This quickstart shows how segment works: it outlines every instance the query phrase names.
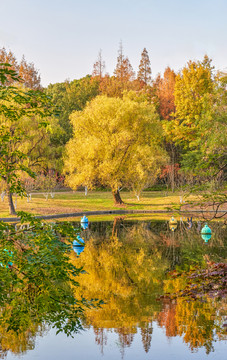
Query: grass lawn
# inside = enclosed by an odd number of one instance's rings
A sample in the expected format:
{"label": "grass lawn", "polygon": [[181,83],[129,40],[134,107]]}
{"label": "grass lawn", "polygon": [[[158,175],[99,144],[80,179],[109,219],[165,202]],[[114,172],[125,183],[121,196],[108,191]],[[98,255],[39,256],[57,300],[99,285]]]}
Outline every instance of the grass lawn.
{"label": "grass lawn", "polygon": [[[114,205],[113,198],[111,192],[89,192],[86,197],[83,192],[71,192],[61,192],[55,193],[54,199],[50,198],[46,201],[44,195],[40,193],[32,194],[32,202],[27,202],[26,198],[17,197],[17,211],[26,211],[36,215],[46,215],[78,212],[108,210],[116,210],[120,209],[131,210],[166,210],[170,207],[180,205],[180,198],[179,194],[175,193],[174,194],[170,193],[167,196],[164,192],[158,191],[154,191],[144,192],[139,202],[131,192],[121,192],[121,196],[125,204],[121,206]],[[4,202],[0,201],[0,217],[9,217],[7,198],[5,197]],[[196,201],[196,196],[191,196],[185,200],[185,202],[192,201]]]}

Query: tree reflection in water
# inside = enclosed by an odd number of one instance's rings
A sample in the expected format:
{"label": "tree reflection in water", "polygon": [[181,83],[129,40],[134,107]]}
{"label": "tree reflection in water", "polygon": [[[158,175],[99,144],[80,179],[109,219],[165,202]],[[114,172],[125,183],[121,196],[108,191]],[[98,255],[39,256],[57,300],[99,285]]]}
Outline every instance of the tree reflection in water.
{"label": "tree reflection in water", "polygon": [[[28,229],[15,231],[15,227],[2,224],[0,226],[0,261],[1,265],[0,284],[0,358],[5,357],[9,349],[16,355],[34,347],[36,336],[45,334],[51,326],[72,336],[81,326],[85,328],[93,328],[96,342],[103,351],[108,342],[108,333],[114,331],[118,336],[118,344],[123,357],[125,348],[131,346],[136,334],[140,334],[145,353],[150,351],[154,322],[165,329],[167,337],[181,336],[192,351],[204,346],[208,354],[213,349],[213,341],[226,339],[223,325],[226,303],[224,299],[213,299],[206,296],[201,300],[189,301],[184,296],[173,300],[162,296],[169,292],[176,293],[185,285],[186,279],[182,277],[167,276],[170,271],[189,271],[193,266],[206,267],[208,261],[223,261],[226,255],[225,229],[217,223],[212,224],[213,236],[208,245],[203,243],[196,223],[189,231],[184,223],[180,223],[174,233],[168,228],[168,221],[148,222],[127,222],[120,218],[116,219],[114,223],[93,223],[91,228],[80,235],[86,240],[85,251],[78,257],[72,250],[72,243],[77,233],[73,224],[66,223],[46,225],[23,214],[25,221],[31,223]],[[104,300],[105,304],[98,309],[100,302],[94,299]]]}
{"label": "tree reflection in water", "polygon": [[221,340],[226,339],[226,332],[223,326],[223,322],[226,314],[226,301],[222,300],[217,302],[206,297],[207,302],[195,301],[186,301],[186,299],[177,299],[177,301],[174,305],[173,302],[165,303],[162,311],[158,314],[157,319],[159,325],[165,328],[167,337],[182,336],[185,343],[187,343],[191,350],[194,351],[201,347],[205,347],[207,355],[213,350],[213,344],[217,339]]}
{"label": "tree reflection in water", "polygon": [[84,253],[80,257],[74,260],[77,266],[83,266],[86,272],[79,276],[80,287],[77,289],[76,296],[83,296],[87,299],[97,297],[103,299],[106,304],[99,310],[87,309],[85,315],[84,326],[93,327],[96,341],[103,353],[103,347],[107,344],[108,332],[113,330],[119,335],[119,343],[123,355],[125,347],[131,346],[135,333],[140,332],[144,349],[147,353],[151,347],[152,331],[152,325],[154,321],[160,326],[165,328],[167,337],[181,336],[192,351],[204,346],[208,354],[213,349],[212,345],[215,340],[225,338],[225,332],[223,326],[224,318],[225,300],[214,299],[204,296],[202,301],[191,301],[187,298],[179,298],[172,300],[165,298],[161,301],[156,301],[158,297],[168,291],[176,292],[184,285],[179,278],[167,278],[168,272],[174,269],[188,271],[194,266],[205,267],[207,259],[214,261],[223,260],[226,254],[225,240],[225,228],[217,224],[213,224],[213,237],[209,244],[204,244],[196,223],[189,231],[183,221],[178,227],[177,231],[173,233],[169,230],[167,222],[145,223],[128,226],[127,222],[119,220],[114,222],[112,232],[107,224],[105,236],[96,236],[95,230],[86,245]]}

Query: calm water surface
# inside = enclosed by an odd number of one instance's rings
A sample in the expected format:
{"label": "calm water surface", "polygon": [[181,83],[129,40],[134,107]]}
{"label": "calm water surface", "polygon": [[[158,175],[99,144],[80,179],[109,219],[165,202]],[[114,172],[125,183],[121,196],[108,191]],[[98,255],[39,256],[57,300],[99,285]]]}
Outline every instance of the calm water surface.
{"label": "calm water surface", "polygon": [[222,360],[226,359],[226,326],[227,322],[226,313],[227,305],[225,299],[218,299],[206,297],[202,301],[198,300],[192,301],[182,298],[172,300],[161,296],[168,292],[172,293],[178,291],[181,283],[178,277],[172,277],[167,274],[171,271],[188,271],[192,265],[202,267],[207,262],[224,262],[226,258],[227,246],[227,236],[226,229],[222,223],[209,223],[212,230],[212,237],[206,244],[201,237],[200,232],[202,224],[196,221],[191,224],[178,221],[177,229],[173,232],[169,229],[168,221],[128,221],[120,217],[111,222],[96,222],[89,224],[89,228],[85,230],[80,229],[80,235],[85,241],[85,247],[78,257],[76,252],[72,250],[72,262],[84,268],[78,279],[79,285],[77,292],[77,298],[83,297],[87,299],[101,299],[106,303],[98,309],[94,308],[87,309],[81,320],[83,329],[72,338],[61,333],[57,335],[55,330],[43,324],[38,333],[28,338],[25,351],[20,352],[18,347],[8,341],[8,348],[0,351],[0,358],[29,360],[34,359],[95,359],[139,359],[160,360],[167,359],[174,360],[209,359]]}

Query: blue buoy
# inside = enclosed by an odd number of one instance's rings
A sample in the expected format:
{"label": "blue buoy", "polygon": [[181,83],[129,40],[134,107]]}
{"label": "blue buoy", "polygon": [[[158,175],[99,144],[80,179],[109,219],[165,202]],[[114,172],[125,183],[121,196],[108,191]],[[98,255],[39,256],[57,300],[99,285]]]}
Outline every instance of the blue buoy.
{"label": "blue buoy", "polygon": [[83,237],[82,239],[78,234],[77,238],[78,239],[73,241],[73,246],[84,246],[85,244],[84,239],[83,241]]}
{"label": "blue buoy", "polygon": [[83,230],[89,229],[88,228],[89,225],[88,222],[81,222],[81,226]]}
{"label": "blue buoy", "polygon": [[211,229],[210,228],[206,223],[205,225],[202,229],[201,232],[201,236],[202,238],[205,242],[206,243],[210,240],[212,233]]}
{"label": "blue buoy", "polygon": [[88,218],[84,215],[81,219],[81,223],[88,223]]}
{"label": "blue buoy", "polygon": [[78,257],[84,250],[84,246],[73,246],[73,249],[77,255]]}
{"label": "blue buoy", "polygon": [[84,250],[84,246],[73,246],[73,249],[74,251],[77,255],[78,257]]}
{"label": "blue buoy", "polygon": [[85,243],[83,238],[81,238],[78,234],[77,239],[78,240],[74,240],[73,243],[73,249],[78,256],[84,251]]}
{"label": "blue buoy", "polygon": [[81,219],[81,226],[83,230],[86,230],[88,227],[88,218],[84,215]]}

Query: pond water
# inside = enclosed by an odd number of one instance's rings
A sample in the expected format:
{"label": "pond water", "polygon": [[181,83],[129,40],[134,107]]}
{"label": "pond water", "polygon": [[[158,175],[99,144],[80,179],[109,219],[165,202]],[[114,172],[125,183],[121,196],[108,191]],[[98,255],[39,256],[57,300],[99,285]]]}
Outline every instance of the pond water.
{"label": "pond water", "polygon": [[175,230],[170,230],[169,221],[138,220],[130,221],[125,218],[117,217],[114,221],[92,222],[87,229],[80,229],[80,223],[74,223],[85,242],[85,247],[74,248],[70,256],[74,265],[83,268],[77,280],[79,285],[76,290],[76,297],[91,300],[98,299],[104,302],[100,307],[92,306],[86,310],[80,317],[82,329],[71,337],[62,333],[56,334],[56,330],[49,324],[42,323],[35,331],[29,333],[21,346],[19,335],[15,343],[15,338],[8,336],[7,341],[0,337],[0,358],[29,360],[36,359],[95,359],[139,359],[172,360],[209,359],[222,360],[226,358],[227,329],[227,305],[226,298],[215,294],[199,296],[169,296],[179,292],[186,279],[178,274],[202,268],[206,265],[226,262],[227,246],[227,229],[221,221],[208,224],[212,230],[212,237],[207,242],[200,236],[203,225],[200,221],[187,222],[179,221]]}

